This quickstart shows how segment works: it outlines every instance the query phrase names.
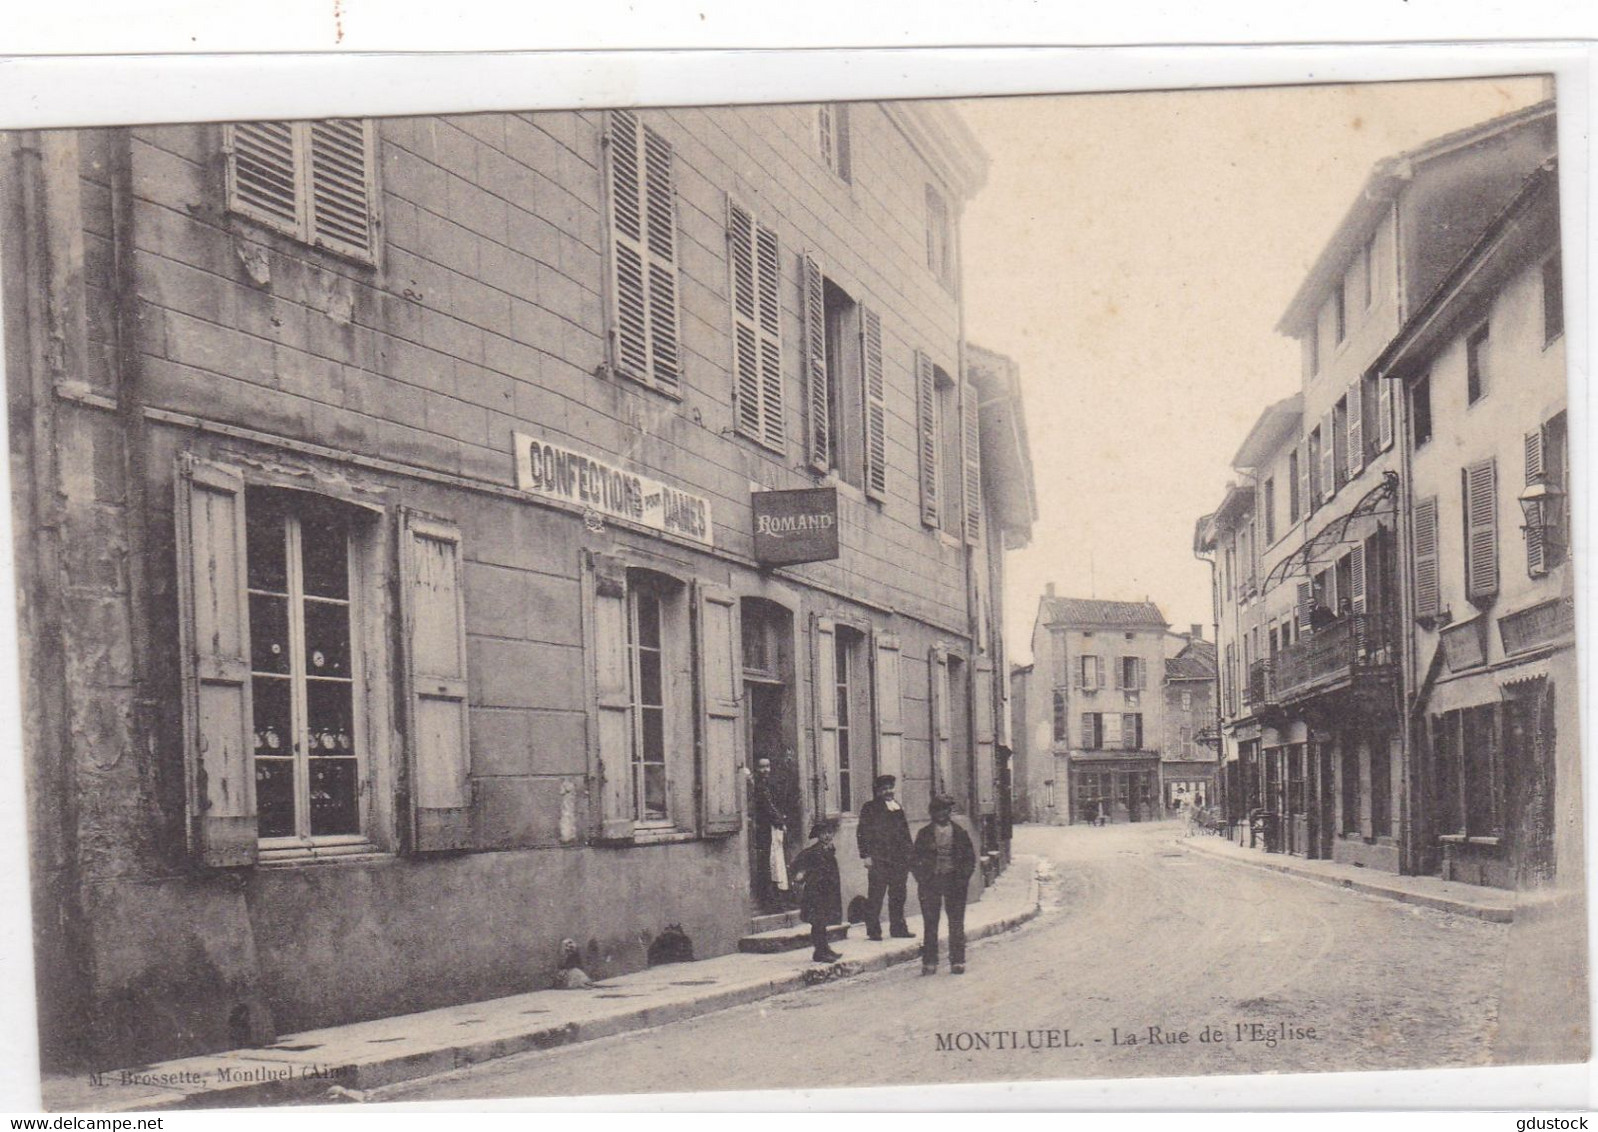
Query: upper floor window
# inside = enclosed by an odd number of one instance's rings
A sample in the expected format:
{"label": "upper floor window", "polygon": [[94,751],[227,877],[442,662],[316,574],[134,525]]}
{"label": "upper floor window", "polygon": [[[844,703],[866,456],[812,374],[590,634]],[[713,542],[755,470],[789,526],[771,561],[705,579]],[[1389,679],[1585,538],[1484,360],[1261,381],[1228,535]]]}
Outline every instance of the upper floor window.
{"label": "upper floor window", "polygon": [[1465,544],[1465,571],[1466,597],[1474,601],[1490,600],[1497,593],[1499,577],[1498,552],[1496,462],[1490,458],[1470,464],[1461,471]]}
{"label": "upper floor window", "polygon": [[1334,288],[1331,305],[1333,322],[1334,344],[1339,344],[1345,339],[1347,327],[1346,290],[1344,283],[1340,282]]}
{"label": "upper floor window", "polygon": [[849,105],[840,103],[819,104],[816,109],[816,121],[819,148],[825,163],[832,172],[845,182],[852,181]]}
{"label": "upper floor window", "polygon": [[1119,659],[1117,687],[1129,691],[1142,690],[1145,686],[1145,664],[1143,658],[1131,656],[1124,656]]}
{"label": "upper floor window", "polygon": [[1361,258],[1362,288],[1365,308],[1369,309],[1374,303],[1377,277],[1375,261],[1376,253],[1376,235],[1374,232],[1365,244]]}
{"label": "upper floor window", "polygon": [[1466,341],[1467,367],[1467,402],[1473,405],[1487,393],[1489,380],[1487,361],[1489,342],[1489,332],[1488,325],[1484,323],[1469,334]]}
{"label": "upper floor window", "polygon": [[1096,690],[1102,686],[1101,661],[1100,657],[1096,655],[1084,655],[1079,658],[1080,662],[1080,685],[1083,690],[1088,691]]}
{"label": "upper floor window", "polygon": [[1432,416],[1430,378],[1429,373],[1420,377],[1411,387],[1411,417],[1413,425],[1413,442],[1417,449],[1430,441],[1432,434]]}
{"label": "upper floor window", "polygon": [[918,350],[916,357],[918,402],[919,464],[923,524],[957,537],[964,531],[965,540],[975,545],[981,534],[981,488],[978,413],[975,390],[966,382],[963,389],[952,377]]}
{"label": "upper floor window", "polygon": [[1303,504],[1300,480],[1300,453],[1296,448],[1288,454],[1288,464],[1289,522],[1296,524],[1301,516]]}
{"label": "upper floor window", "polygon": [[1303,340],[1304,359],[1305,369],[1308,377],[1312,379],[1318,375],[1320,366],[1319,347],[1319,325],[1318,320],[1310,325],[1307,335]]}
{"label": "upper floor window", "polygon": [[300,241],[370,263],[376,256],[376,216],[375,135],[371,122],[357,119],[332,119],[315,121],[235,123],[225,130],[228,209]]}
{"label": "upper floor window", "polygon": [[815,259],[806,254],[801,260],[803,283],[804,347],[802,368],[806,406],[806,455],[810,467],[819,474],[835,473],[842,481],[861,488],[869,498],[880,500],[886,496],[886,415],[881,318],[874,310],[857,301],[823,272]]}
{"label": "upper floor window", "polygon": [[1275,481],[1273,476],[1264,482],[1262,503],[1264,514],[1264,525],[1265,539],[1267,546],[1275,543],[1276,537]]}
{"label": "upper floor window", "polygon": [[612,366],[622,375],[676,397],[680,392],[682,374],[679,344],[679,291],[673,153],[667,140],[631,111],[615,110],[609,114],[608,163]]}
{"label": "upper floor window", "polygon": [[728,199],[728,239],[734,340],[733,344],[735,420],[738,433],[780,452],[784,445],[784,421],[781,326],[779,292],[780,260],[776,231],[758,222],[748,211]]}
{"label": "upper floor window", "polygon": [[1562,336],[1564,330],[1561,255],[1557,251],[1542,264],[1541,271],[1544,336],[1545,345]]}
{"label": "upper floor window", "polygon": [[945,197],[936,187],[928,184],[925,189],[926,215],[926,246],[928,267],[945,287],[952,289],[954,285],[954,253],[950,213]]}

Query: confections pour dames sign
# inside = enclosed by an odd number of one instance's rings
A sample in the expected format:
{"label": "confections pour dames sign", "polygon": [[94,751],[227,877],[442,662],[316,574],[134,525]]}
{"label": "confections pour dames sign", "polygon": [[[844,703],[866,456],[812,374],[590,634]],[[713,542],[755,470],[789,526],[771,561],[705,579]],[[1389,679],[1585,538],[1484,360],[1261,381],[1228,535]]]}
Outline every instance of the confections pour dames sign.
{"label": "confections pour dames sign", "polygon": [[839,556],[837,489],[827,488],[764,491],[752,493],[755,559],[762,564],[778,565],[835,559]]}
{"label": "confections pour dames sign", "polygon": [[536,437],[518,432],[513,434],[518,488],[533,494],[563,500],[608,516],[707,545],[714,543],[710,501],[593,457],[548,443]]}

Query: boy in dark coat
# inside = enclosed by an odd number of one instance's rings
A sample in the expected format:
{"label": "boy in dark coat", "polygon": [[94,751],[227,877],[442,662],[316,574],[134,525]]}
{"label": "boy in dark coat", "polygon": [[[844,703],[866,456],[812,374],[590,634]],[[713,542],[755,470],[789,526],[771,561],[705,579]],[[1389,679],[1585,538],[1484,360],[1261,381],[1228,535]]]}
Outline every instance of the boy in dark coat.
{"label": "boy in dark coat", "polygon": [[939,918],[941,909],[947,908],[949,924],[950,972],[962,975],[965,971],[965,936],[964,919],[968,882],[976,863],[975,849],[968,833],[952,821],[954,802],[949,796],[937,796],[931,802],[931,822],[916,835],[911,868],[918,882],[918,895],[923,917],[924,944],[922,951],[924,975],[935,975],[939,959]]}
{"label": "boy in dark coat", "polygon": [[896,777],[882,774],[874,780],[874,798],[861,806],[857,831],[858,850],[868,872],[866,924],[869,939],[881,940],[881,913],[884,897],[888,900],[890,934],[897,938],[912,938],[904,917],[907,889],[907,879],[913,848],[907,817],[895,799]]}
{"label": "boy in dark coat", "polygon": [[810,924],[813,949],[813,962],[834,962],[841,959],[841,955],[831,949],[827,939],[827,926],[843,922],[841,882],[833,841],[837,826],[836,822],[824,819],[815,823],[810,832],[815,841],[803,850],[792,864],[791,869],[796,881],[801,887],[800,913],[803,920]]}

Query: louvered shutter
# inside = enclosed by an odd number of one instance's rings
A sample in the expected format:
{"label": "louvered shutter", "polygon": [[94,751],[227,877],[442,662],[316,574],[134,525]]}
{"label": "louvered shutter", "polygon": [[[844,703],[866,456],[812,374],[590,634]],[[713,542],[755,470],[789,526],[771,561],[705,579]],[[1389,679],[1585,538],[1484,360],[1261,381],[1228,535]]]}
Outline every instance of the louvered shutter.
{"label": "louvered shutter", "polygon": [[728,198],[728,243],[733,322],[734,411],[737,431],[748,438],[780,450],[784,441],[779,295],[779,251],[776,232],[754,220],[750,213]]}
{"label": "louvered shutter", "polygon": [[421,852],[469,847],[471,830],[471,788],[469,776],[469,719],[460,532],[454,526],[408,512],[404,515],[401,588],[402,637],[407,656],[405,702],[412,779],[413,847]]}
{"label": "louvered shutter", "polygon": [[1393,438],[1393,380],[1384,378],[1378,379],[1377,420],[1377,446],[1379,451],[1385,451],[1392,446]]}
{"label": "louvered shutter", "polygon": [[878,633],[874,642],[875,664],[874,678],[878,744],[876,774],[890,774],[898,778],[903,777],[903,702],[901,666],[901,649],[898,637],[890,634]]}
{"label": "louvered shutter", "polygon": [[675,212],[671,146],[655,131],[643,125],[637,115],[629,111],[610,112],[609,163],[611,205],[612,279],[616,366],[626,375],[674,394],[680,387]]}
{"label": "louvered shutter", "polygon": [[757,222],[755,233],[756,289],[759,302],[760,370],[763,439],[768,446],[781,450],[785,442],[784,394],[781,364],[782,360],[780,300],[780,248],[776,231]]}
{"label": "louvered shutter", "polygon": [[1484,460],[1468,466],[1463,472],[1466,519],[1466,563],[1467,597],[1473,600],[1489,598],[1498,592],[1496,489],[1496,464],[1494,460]]}
{"label": "louvered shutter", "polygon": [[309,214],[311,243],[367,259],[373,252],[372,226],[373,202],[372,196],[374,159],[370,124],[357,119],[332,119],[307,123],[309,159]]}
{"label": "louvered shutter", "polygon": [[628,650],[628,613],[625,565],[613,557],[590,553],[584,583],[594,715],[590,742],[594,781],[597,788],[598,837],[607,841],[630,841],[635,833],[631,759],[632,742],[631,684]]}
{"label": "louvered shutter", "polygon": [[1347,459],[1349,479],[1353,479],[1363,470],[1365,459],[1363,417],[1363,380],[1357,378],[1350,384],[1346,399],[1347,413]]}
{"label": "louvered shutter", "polygon": [[976,545],[981,537],[982,499],[981,480],[979,406],[976,389],[970,382],[964,382],[962,390],[962,404],[963,424],[962,435],[965,508],[965,539],[968,544]]}
{"label": "louvered shutter", "polygon": [[881,322],[879,314],[863,304],[860,308],[861,334],[861,352],[864,379],[865,493],[869,499],[886,500],[887,456],[886,421],[887,417]]}
{"label": "louvered shutter", "polygon": [[1094,713],[1081,713],[1081,742],[1083,749],[1095,749],[1097,745],[1094,740]]}
{"label": "louvered shutter", "polygon": [[1422,617],[1435,617],[1439,614],[1441,605],[1438,534],[1438,505],[1435,497],[1417,501],[1414,507],[1414,536],[1416,615]]}
{"label": "louvered shutter", "polygon": [[1298,512],[1294,517],[1295,521],[1308,515],[1314,508],[1311,481],[1311,470],[1307,437],[1297,445],[1297,475],[1299,506]]}
{"label": "louvered shutter", "polygon": [[1320,428],[1321,443],[1319,457],[1319,498],[1321,502],[1329,501],[1336,492],[1335,469],[1335,456],[1336,444],[1334,439],[1335,417],[1333,411],[1327,411],[1323,417]]}
{"label": "louvered shutter", "polygon": [[[1524,448],[1525,483],[1527,487],[1545,481],[1544,431],[1540,428],[1524,435]],[[1535,578],[1547,572],[1547,560],[1542,528],[1528,524],[1523,528],[1526,540],[1528,573]]]}
{"label": "louvered shutter", "polygon": [[700,582],[696,587],[696,599],[700,717],[703,832],[708,835],[737,833],[741,827],[740,799],[743,763],[739,694],[740,690],[738,600],[727,587]]}
{"label": "louvered shutter", "polygon": [[1122,717],[1122,749],[1135,750],[1139,746],[1137,734],[1138,724],[1138,716],[1134,713],[1125,713]]}
{"label": "louvered shutter", "polygon": [[994,697],[994,678],[993,661],[987,657],[979,657],[974,663],[974,703],[976,756],[974,769],[977,807],[977,812],[984,815],[996,813],[997,788],[995,760]]}
{"label": "louvered shutter", "polygon": [[949,763],[951,734],[947,654],[943,646],[935,645],[930,647],[928,663],[932,775],[934,794],[945,794],[949,788]]}
{"label": "louvered shutter", "polygon": [[1353,613],[1367,613],[1367,594],[1366,553],[1364,545],[1356,545],[1350,552],[1349,558],[1350,564],[1350,602]]}
{"label": "louvered shutter", "polygon": [[1297,584],[1297,630],[1300,635],[1309,632],[1312,627],[1312,616],[1314,607],[1313,588],[1311,583],[1307,581]]}
{"label": "louvered shutter", "polygon": [[840,812],[836,652],[836,626],[832,620],[816,617],[812,619],[812,645],[813,651],[812,684],[815,712],[815,772],[818,782],[817,810],[827,816],[837,816]]}
{"label": "louvered shutter", "polygon": [[184,742],[189,848],[206,866],[250,865],[256,860],[258,835],[255,805],[244,481],[231,470],[184,457],[176,478],[176,517],[183,672]]}
{"label": "louvered shutter", "polygon": [[803,371],[806,406],[806,456],[812,470],[823,475],[831,469],[831,410],[827,378],[826,334],[823,277],[818,264],[810,255],[801,258],[801,274],[804,341]]}
{"label": "louvered shutter", "polygon": [[938,431],[936,415],[936,381],[932,362],[926,354],[917,351],[915,356],[917,397],[918,447],[922,523],[929,527],[937,527],[939,523],[938,490]]}
{"label": "louvered shutter", "polygon": [[848,104],[835,104],[832,127],[835,135],[836,172],[842,180],[852,181],[851,123],[850,118],[850,108]]}
{"label": "louvered shutter", "polygon": [[225,141],[230,159],[227,164],[229,206],[232,210],[295,236],[301,235],[299,202],[302,198],[299,164],[296,158],[295,124],[288,122],[236,123],[227,127]]}

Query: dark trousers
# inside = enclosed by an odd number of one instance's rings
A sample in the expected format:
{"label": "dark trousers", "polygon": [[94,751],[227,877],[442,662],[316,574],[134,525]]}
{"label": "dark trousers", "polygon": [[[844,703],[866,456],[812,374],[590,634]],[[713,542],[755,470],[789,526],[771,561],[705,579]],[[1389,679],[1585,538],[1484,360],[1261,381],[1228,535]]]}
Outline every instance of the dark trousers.
{"label": "dark trousers", "polygon": [[827,932],[828,924],[816,922],[811,924],[811,940],[813,948],[813,958],[821,959],[831,951]]}
{"label": "dark trousers", "polygon": [[881,912],[885,895],[888,905],[890,931],[902,933],[909,931],[905,922],[905,908],[907,896],[907,872],[901,869],[896,870],[881,866],[877,866],[868,870],[868,886],[866,916],[865,921],[869,936],[881,936]]}
{"label": "dark trousers", "polygon": [[965,960],[965,911],[967,899],[967,886],[965,881],[954,878],[934,878],[926,884],[918,883],[918,896],[923,918],[923,939],[922,957],[924,964],[935,966],[939,960],[939,925],[940,911],[946,907],[948,916],[950,964],[963,964]]}

